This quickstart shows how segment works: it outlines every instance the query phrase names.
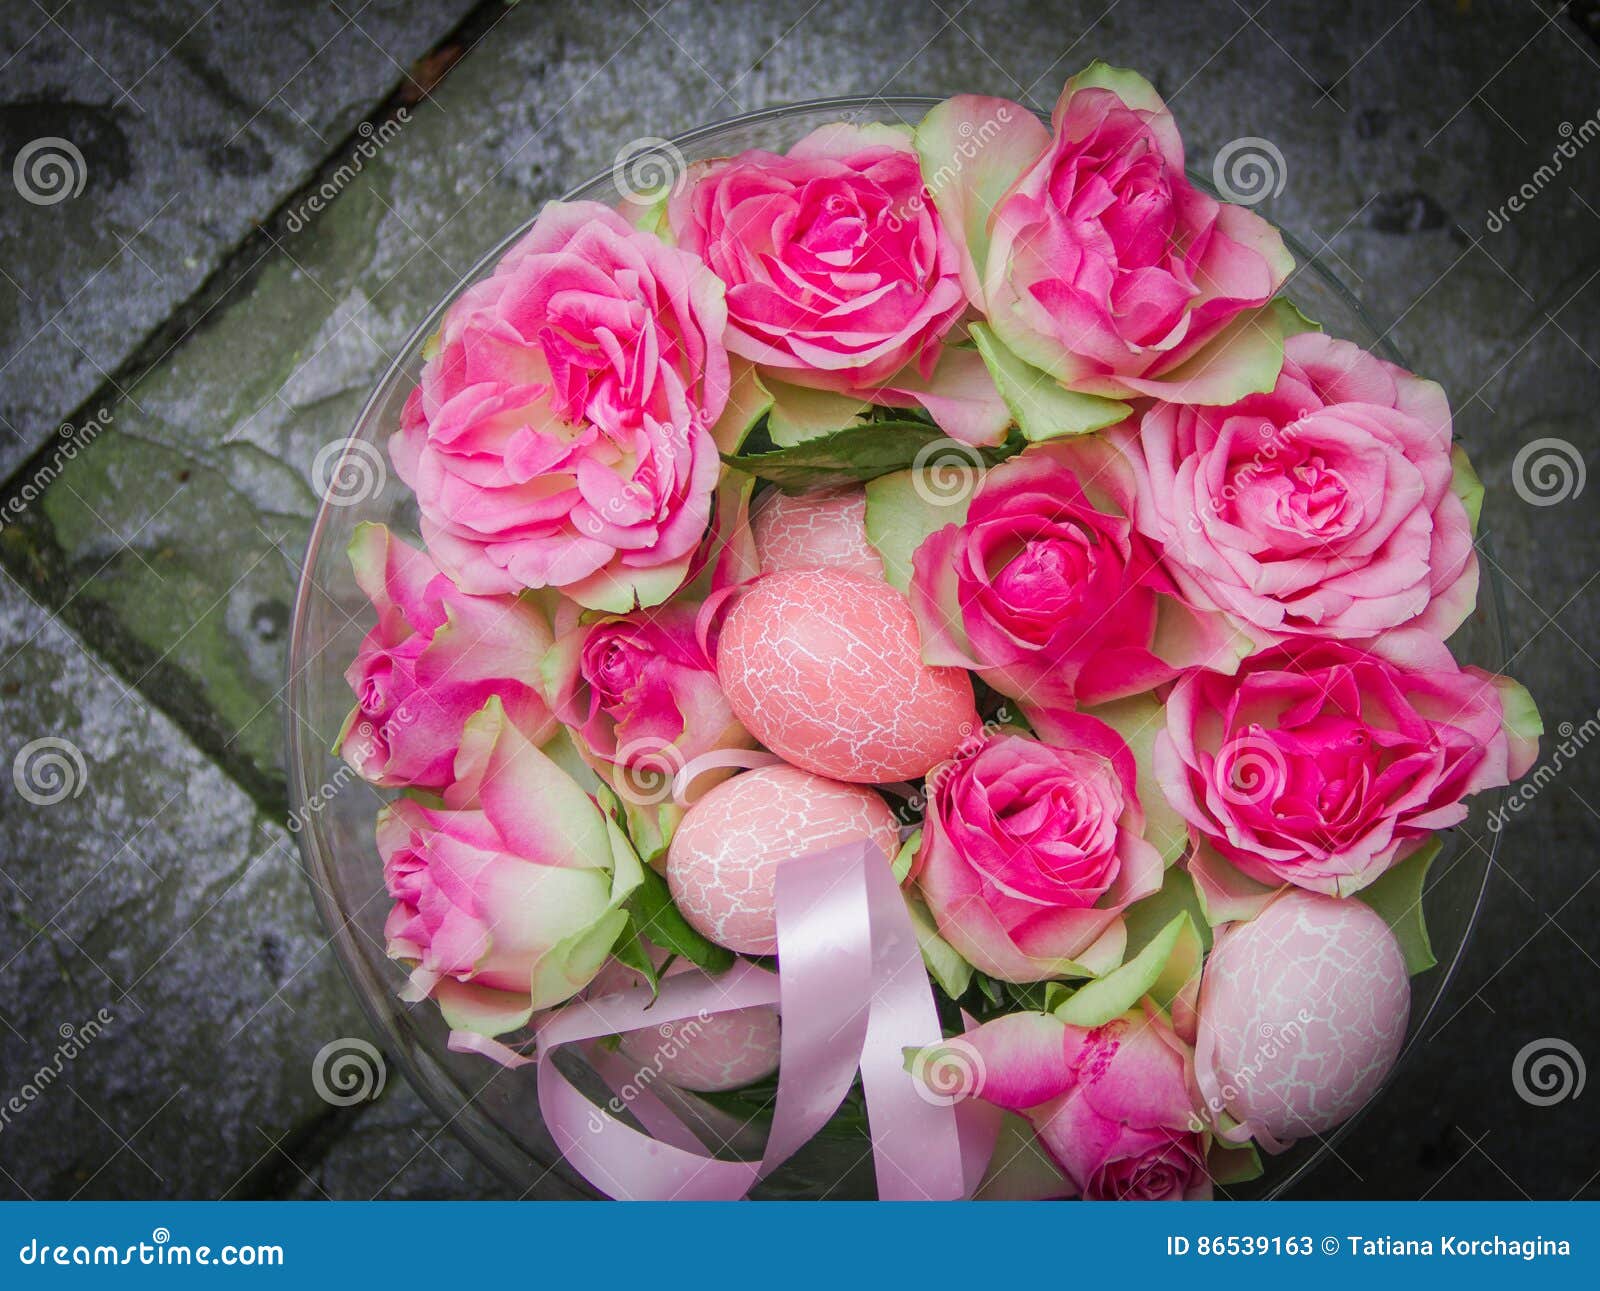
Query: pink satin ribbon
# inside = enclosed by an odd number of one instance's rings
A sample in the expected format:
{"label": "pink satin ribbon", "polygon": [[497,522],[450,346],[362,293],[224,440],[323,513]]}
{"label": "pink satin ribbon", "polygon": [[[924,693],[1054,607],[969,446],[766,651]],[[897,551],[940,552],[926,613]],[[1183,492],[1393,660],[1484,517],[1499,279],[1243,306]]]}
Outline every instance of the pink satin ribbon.
{"label": "pink satin ribbon", "polygon": [[[937,1044],[943,1039],[918,943],[886,855],[866,841],[789,860],[778,867],[776,898],[779,974],[745,961],[716,978],[690,973],[664,979],[655,1000],[644,987],[568,1006],[538,1027],[538,1094],[542,1116],[564,1158],[605,1195],[624,1200],[737,1200],[822,1129],[843,1101],[861,1070],[881,1199],[956,1199],[972,1195],[992,1152],[998,1121],[974,1100],[950,1106],[924,1096],[904,1067],[903,1049]],[[553,1060],[558,1048],[645,1027],[774,1003],[781,1009],[780,1072],[771,1130],[759,1161],[713,1158],[673,1110],[651,1090],[645,1074],[606,1056],[593,1064],[614,1093],[607,1106],[598,1106],[572,1084]],[[635,1129],[618,1114],[625,1108],[645,1129]]]}

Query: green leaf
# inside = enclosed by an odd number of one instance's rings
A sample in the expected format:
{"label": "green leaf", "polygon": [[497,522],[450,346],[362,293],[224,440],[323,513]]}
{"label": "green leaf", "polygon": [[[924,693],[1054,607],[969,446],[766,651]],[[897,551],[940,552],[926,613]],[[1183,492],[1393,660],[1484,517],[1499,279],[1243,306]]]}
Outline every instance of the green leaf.
{"label": "green leaf", "polygon": [[892,872],[897,883],[903,883],[914,861],[921,842],[922,832],[919,828],[908,836],[899,850],[892,864]]}
{"label": "green leaf", "polygon": [[[948,524],[961,524],[965,519],[968,505],[981,476],[975,467],[962,472],[961,463],[953,458],[945,466],[945,477],[933,478],[919,489],[919,473],[910,469],[881,476],[866,485],[865,530],[868,538],[883,559],[886,581],[904,593],[911,581],[914,554],[929,535]],[[946,501],[947,490],[939,485],[954,482],[954,494]]]}
{"label": "green leaf", "polygon": [[1195,923],[1204,947],[1209,950],[1211,942],[1211,932],[1191,876],[1180,867],[1172,867],[1166,872],[1161,890],[1128,906],[1124,912],[1128,953],[1135,956],[1160,935],[1177,915],[1188,913]]}
{"label": "green leaf", "polygon": [[957,999],[966,992],[973,979],[975,971],[965,959],[939,935],[933,918],[921,901],[907,894],[906,905],[929,974],[950,999]]}
{"label": "green leaf", "polygon": [[[922,452],[964,454],[971,460],[978,451],[959,444],[925,422],[905,418],[870,422],[769,452],[722,457],[727,466],[772,482],[791,492],[863,482],[912,467]],[[989,450],[983,460],[991,460],[994,450]]]}
{"label": "green leaf", "polygon": [[629,926],[613,950],[614,957],[644,977],[650,986],[653,999],[659,992],[659,976],[648,951],[641,940],[636,921],[630,915]]}
{"label": "green leaf", "polygon": [[1143,951],[1120,967],[1081,988],[1054,1010],[1054,1016],[1068,1024],[1091,1028],[1100,1026],[1126,1012],[1160,983],[1174,952],[1187,937],[1198,938],[1188,914],[1180,914],[1172,919]]}
{"label": "green leaf", "polygon": [[681,955],[709,973],[720,973],[731,967],[735,959],[733,952],[712,943],[691,927],[674,905],[666,881],[656,871],[646,868],[630,903],[635,929],[652,943],[674,954]]}
{"label": "green leaf", "polygon": [[1273,298],[1272,306],[1276,312],[1286,337],[1308,332],[1320,332],[1324,330],[1321,323],[1308,317],[1295,303],[1282,296]]}
{"label": "green leaf", "polygon": [[1401,947],[1409,974],[1415,975],[1433,967],[1436,963],[1425,924],[1422,901],[1428,869],[1441,851],[1442,841],[1436,836],[1421,848],[1354,895],[1377,912],[1389,925]]}
{"label": "green leaf", "polygon": [[1090,432],[1117,423],[1129,415],[1129,405],[1120,401],[1064,389],[1052,376],[1030,364],[1010,350],[987,325],[975,323],[968,329],[1005,403],[1026,439],[1033,442]]}
{"label": "green leaf", "polygon": [[1264,1172],[1255,1144],[1249,1142],[1239,1145],[1231,1145],[1215,1139],[1207,1155],[1206,1169],[1215,1183],[1226,1186],[1244,1183],[1259,1177]]}
{"label": "green leaf", "polygon": [[1458,443],[1452,446],[1452,457],[1453,475],[1451,489],[1461,500],[1467,512],[1472,536],[1477,537],[1485,494],[1485,488],[1475,471],[1462,445]]}

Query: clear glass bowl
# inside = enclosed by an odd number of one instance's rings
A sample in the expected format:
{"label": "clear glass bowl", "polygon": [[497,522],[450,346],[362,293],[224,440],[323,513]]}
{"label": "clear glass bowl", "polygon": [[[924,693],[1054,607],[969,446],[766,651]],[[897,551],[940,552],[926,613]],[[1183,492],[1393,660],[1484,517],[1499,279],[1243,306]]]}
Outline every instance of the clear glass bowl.
{"label": "clear glass bowl", "polygon": [[[294,825],[315,899],[341,961],[372,1023],[419,1093],[451,1128],[516,1191],[546,1197],[594,1196],[593,1191],[561,1161],[539,1117],[531,1069],[510,1073],[479,1057],[455,1055],[446,1049],[446,1030],[432,1004],[406,1005],[396,995],[406,976],[384,953],[383,926],[388,906],[372,825],[383,794],[362,783],[330,752],[352,700],[342,675],[372,621],[371,608],[355,582],[345,553],[357,523],[376,520],[416,540],[415,501],[391,471],[380,490],[355,505],[323,504],[311,534],[295,605],[287,682],[288,777]],[[1415,980],[1407,1054],[1425,1029],[1462,958],[1498,840],[1484,825],[1499,796],[1481,795],[1467,824],[1453,832],[1432,871],[1423,906],[1439,965]],[[696,130],[671,142],[689,162],[758,147],[780,152],[818,126],[841,119],[915,123],[938,101],[930,97],[827,100],[770,109]],[[486,273],[526,226],[489,253],[416,329],[371,396],[352,431],[346,454],[381,455],[422,365],[421,349],[462,287]],[[817,1139],[760,1188],[762,1197],[872,1196],[872,1170],[859,1141]],[[1327,330],[1400,362],[1353,295],[1307,249],[1285,234],[1299,267],[1285,294]],[[1478,610],[1451,642],[1459,659],[1498,672],[1506,658],[1501,587],[1488,561]],[[1265,1158],[1265,1177],[1229,1195],[1280,1197],[1323,1160],[1352,1121],[1324,1139],[1304,1140],[1282,1156]],[[611,172],[576,188],[568,197],[616,204],[621,197]],[[1392,1079],[1404,1079],[1404,1058]]]}

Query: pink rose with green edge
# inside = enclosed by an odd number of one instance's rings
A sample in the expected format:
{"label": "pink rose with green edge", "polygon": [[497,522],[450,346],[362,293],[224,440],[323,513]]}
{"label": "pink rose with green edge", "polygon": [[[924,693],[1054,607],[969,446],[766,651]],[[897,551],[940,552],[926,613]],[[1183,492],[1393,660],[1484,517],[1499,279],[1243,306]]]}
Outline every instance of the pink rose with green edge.
{"label": "pink rose with green edge", "polygon": [[1221,611],[1263,646],[1300,634],[1358,640],[1400,627],[1418,628],[1443,639],[1459,628],[1477,602],[1478,572],[1468,500],[1478,485],[1463,455],[1452,455],[1450,409],[1441,387],[1367,353],[1352,343],[1308,331],[1287,340],[1284,366],[1272,391],[1223,407],[1162,403],[1107,433],[1129,464],[1131,495],[1121,499],[1142,533],[1160,546],[1165,567],[1185,601],[1200,611]]}
{"label": "pink rose with green edge", "polygon": [[[1218,201],[1195,187],[1185,175],[1183,145],[1171,113],[1147,80],[1135,73],[1096,62],[1066,83],[1047,130],[1027,109],[1003,99],[958,95],[931,111],[916,133],[924,174],[949,232],[962,248],[962,278],[971,299],[987,321],[980,340],[1002,391],[1013,403],[1037,404],[1055,421],[1039,435],[1088,431],[1121,419],[1129,397],[1150,396],[1202,403],[1228,403],[1252,391],[1270,389],[1282,356],[1282,326],[1277,312],[1265,308],[1294,266],[1277,232],[1256,213]],[[1069,396],[1029,393],[1038,384],[1055,386]]]}
{"label": "pink rose with green edge", "polygon": [[1027,710],[1103,702],[1136,694],[1174,679],[1183,668],[1205,664],[1227,668],[1239,656],[1238,642],[1217,615],[1197,615],[1181,603],[1158,568],[1154,551],[1119,510],[1103,481],[1117,461],[1105,443],[1086,438],[1032,446],[987,472],[960,520],[933,531],[914,552],[909,592],[929,664],[969,668],[991,687],[1020,701]]}
{"label": "pink rose with green edge", "polygon": [[1158,1010],[1133,1009],[1092,1028],[1069,1024],[1048,1013],[1016,1012],[991,1020],[949,1043],[965,1050],[972,1079],[968,1095],[1023,1115],[1076,1194],[1088,1200],[1203,1200],[1212,1197],[1212,1176],[1207,1165],[1212,1139],[1197,1115],[1190,1084],[1193,1054]]}
{"label": "pink rose with green edge", "polygon": [[[624,616],[571,615],[542,664],[546,691],[556,715],[575,737],[585,758],[609,781],[627,808],[636,842],[649,857],[663,849],[681,812],[671,801],[671,780],[689,761],[713,750],[746,747],[753,741],[732,712],[696,632],[697,604],[676,602],[669,606]],[[699,791],[715,781],[696,780]]]}
{"label": "pink rose with green edge", "polygon": [[1236,900],[1242,893],[1239,875],[1274,889],[1286,883],[1341,898],[1359,891],[1467,815],[1466,797],[1521,777],[1536,757],[1540,722],[1526,691],[1510,680],[1457,665],[1444,645],[1421,631],[1390,632],[1374,651],[1332,641],[1299,641],[1249,658],[1234,677],[1198,670],[1174,686],[1154,752],[1156,774],[1169,801],[1187,821],[1196,846],[1187,863],[1204,899]]}
{"label": "pink rose with green edge", "polygon": [[1165,866],[1160,852],[1144,837],[1145,817],[1136,793],[1137,768],[1125,742],[1109,726],[1083,714],[1053,716],[1042,733],[1049,743],[1007,730],[987,736],[929,773],[922,842],[909,875],[943,938],[971,964],[992,977],[1015,982],[1101,974],[1120,964],[1127,940],[1122,911],[1161,888]]}
{"label": "pink rose with green edge", "polygon": [[910,132],[888,126],[839,123],[821,127],[781,155],[759,150],[693,165],[668,203],[665,224],[678,245],[701,257],[727,287],[729,353],[754,363],[776,400],[772,413],[774,436],[781,443],[814,437],[852,424],[870,403],[924,406],[946,432],[973,443],[997,443],[1010,420],[977,354],[945,346],[968,304],[959,277],[958,254],[927,199]]}
{"label": "pink rose with green edge", "polygon": [[585,606],[619,612],[665,600],[683,583],[707,524],[721,464],[712,432],[728,401],[730,374],[722,337],[726,319],[722,285],[696,257],[633,228],[617,213],[594,203],[551,203],[489,278],[468,288],[449,310],[389,450],[398,474],[417,494],[424,543],[464,591],[493,594],[554,586]]}
{"label": "pink rose with green edge", "polygon": [[620,905],[642,880],[640,864],[621,830],[589,795],[509,721],[498,700],[491,700],[466,725],[452,780],[438,803],[402,798],[379,813],[377,833],[388,892],[395,902],[385,926],[388,954],[412,966],[410,997],[434,997],[452,1027],[491,1037],[523,1026],[535,1011],[559,1005],[582,989],[602,967],[628,919]]}
{"label": "pink rose with green edge", "polygon": [[394,537],[384,525],[359,525],[349,550],[356,581],[377,612],[377,624],[364,638],[344,677],[358,699],[340,733],[337,750],[363,778],[379,786],[442,789],[450,780],[465,722],[493,696],[500,700],[507,715],[534,743],[543,743],[556,727],[538,688],[540,662],[551,643],[551,631],[540,612],[514,597],[467,595],[423,553]]}

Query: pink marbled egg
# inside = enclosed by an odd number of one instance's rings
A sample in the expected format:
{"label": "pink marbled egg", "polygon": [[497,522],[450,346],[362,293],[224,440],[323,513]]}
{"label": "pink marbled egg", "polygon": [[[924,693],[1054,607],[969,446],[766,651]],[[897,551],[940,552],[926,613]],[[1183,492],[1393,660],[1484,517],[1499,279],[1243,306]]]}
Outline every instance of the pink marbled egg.
{"label": "pink marbled egg", "polygon": [[788,570],[762,577],[735,602],[723,625],[717,649],[717,674],[734,713],[760,743],[797,766],[834,779],[862,783],[879,783],[916,778],[950,755],[977,724],[970,678],[964,669],[927,666],[922,660],[916,623],[906,598],[882,581],[837,569]]}
{"label": "pink marbled egg", "polygon": [[[779,1015],[776,1006],[757,1006],[702,1018],[692,1017],[626,1033],[620,1038],[619,1051],[631,1062],[682,1089],[705,1092],[733,1089],[770,1076],[779,1067],[780,1043]],[[702,972],[685,959],[672,962],[664,975],[669,978],[684,972]]]}
{"label": "pink marbled egg", "polygon": [[1205,966],[1200,995],[1197,1058],[1202,1093],[1251,1126],[1283,1141],[1323,1133],[1348,1118],[1375,1092],[1393,1066],[1405,1038],[1410,1002],[1409,978],[1401,949],[1385,921],[1366,904],[1292,889],[1272,901],[1256,919],[1224,928]]}
{"label": "pink marbled egg", "polygon": [[784,570],[831,567],[882,580],[884,573],[882,558],[867,539],[865,527],[866,494],[860,487],[791,495],[773,488],[762,496],[750,523],[761,570],[766,574]]}
{"label": "pink marbled egg", "polygon": [[834,782],[790,766],[776,765],[741,773],[715,787],[688,810],[673,836],[667,859],[667,881],[676,904],[689,923],[710,940],[744,954],[769,954],[776,950],[774,899],[777,866],[790,858],[868,838],[892,856],[899,845],[894,813],[877,793],[859,786]]}

